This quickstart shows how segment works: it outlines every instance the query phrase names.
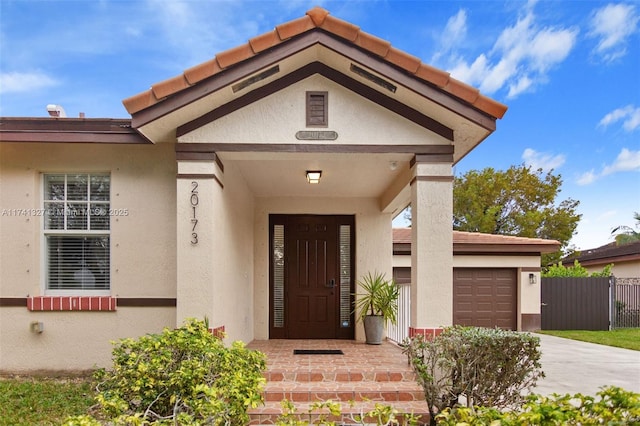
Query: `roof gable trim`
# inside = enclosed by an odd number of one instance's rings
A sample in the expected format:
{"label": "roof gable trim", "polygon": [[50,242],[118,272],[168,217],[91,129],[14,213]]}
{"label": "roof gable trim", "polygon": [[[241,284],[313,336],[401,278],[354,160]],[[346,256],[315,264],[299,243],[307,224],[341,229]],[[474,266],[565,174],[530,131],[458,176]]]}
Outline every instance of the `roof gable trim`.
{"label": "roof gable trim", "polygon": [[319,74],[383,107],[432,132],[450,141],[454,140],[453,129],[409,107],[398,101],[387,96],[319,62],[313,62],[277,80],[250,92],[195,119],[178,127],[175,135],[179,137],[233,112],[315,74]]}
{"label": "roof gable trim", "polygon": [[268,53],[269,49],[279,46],[297,36],[320,29],[332,34],[385,61],[404,70],[418,78],[468,102],[484,113],[496,118],[502,118],[507,109],[505,105],[482,95],[474,88],[450,77],[448,73],[422,63],[419,58],[392,47],[390,43],[362,31],[357,26],[333,17],[324,9],[317,7],[307,12],[304,17],[279,25],[272,31],[253,38],[247,43],[220,53],[211,60],[186,71],[181,75],[157,84],[150,90],[123,100],[126,109],[132,115],[163,101],[168,97],[188,88],[188,87],[259,54]]}

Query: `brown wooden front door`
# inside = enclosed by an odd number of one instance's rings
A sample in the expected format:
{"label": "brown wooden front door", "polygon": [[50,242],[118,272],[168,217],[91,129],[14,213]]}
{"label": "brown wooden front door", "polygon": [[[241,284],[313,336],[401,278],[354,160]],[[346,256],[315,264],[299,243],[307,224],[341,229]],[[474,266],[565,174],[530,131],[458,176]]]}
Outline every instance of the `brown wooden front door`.
{"label": "brown wooden front door", "polygon": [[270,338],[319,339],[353,338],[353,319],[350,311],[353,289],[353,216],[292,215],[271,215],[271,258],[270,289],[271,299]]}

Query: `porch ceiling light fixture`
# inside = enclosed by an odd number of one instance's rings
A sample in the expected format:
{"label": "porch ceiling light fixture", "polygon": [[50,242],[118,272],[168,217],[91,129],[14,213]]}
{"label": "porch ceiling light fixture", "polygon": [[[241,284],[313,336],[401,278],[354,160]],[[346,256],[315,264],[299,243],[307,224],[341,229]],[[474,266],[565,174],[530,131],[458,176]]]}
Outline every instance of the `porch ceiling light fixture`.
{"label": "porch ceiling light fixture", "polygon": [[306,178],[309,184],[315,184],[319,183],[320,177],[321,179],[322,171],[320,170],[307,170],[306,173]]}
{"label": "porch ceiling light fixture", "polygon": [[532,273],[530,273],[529,276],[529,283],[532,284],[536,284],[537,278],[536,280],[536,275]]}

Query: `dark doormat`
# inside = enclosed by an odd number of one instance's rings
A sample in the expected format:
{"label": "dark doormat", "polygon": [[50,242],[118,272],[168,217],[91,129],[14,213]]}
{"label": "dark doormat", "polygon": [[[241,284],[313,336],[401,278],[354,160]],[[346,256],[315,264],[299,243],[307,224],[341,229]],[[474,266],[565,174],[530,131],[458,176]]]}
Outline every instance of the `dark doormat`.
{"label": "dark doormat", "polygon": [[294,349],[293,352],[294,355],[343,355],[343,351],[338,349],[312,349],[308,350],[304,349]]}

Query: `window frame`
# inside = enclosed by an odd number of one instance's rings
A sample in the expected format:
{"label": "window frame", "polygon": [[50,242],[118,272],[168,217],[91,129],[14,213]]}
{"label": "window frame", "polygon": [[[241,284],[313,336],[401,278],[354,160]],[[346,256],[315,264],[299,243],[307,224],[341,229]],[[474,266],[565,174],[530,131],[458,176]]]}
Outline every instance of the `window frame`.
{"label": "window frame", "polygon": [[[111,214],[112,190],[111,186],[112,176],[110,172],[98,171],[87,172],[83,171],[77,172],[71,171],[53,171],[40,173],[40,188],[42,192],[40,196],[41,218],[40,230],[41,236],[41,282],[42,294],[46,296],[110,296],[112,291],[112,260],[111,233]],[[109,267],[108,288],[92,289],[83,288],[73,289],[57,289],[48,287],[49,275],[49,247],[48,236],[75,237],[89,237],[104,236],[108,237],[108,253]],[[65,194],[62,203],[66,209],[67,204],[87,204],[88,209],[93,204],[105,204],[109,206],[106,214],[108,229],[47,229],[47,202],[52,202],[46,199],[47,195],[46,178],[53,175],[64,176]],[[68,176],[78,176],[81,175],[87,176],[89,188],[86,201],[69,200],[67,191],[68,185]],[[108,177],[109,185],[108,200],[91,200],[90,182],[92,176],[99,176]],[[87,227],[90,227],[90,214],[88,214]],[[66,227],[67,219],[65,212],[64,227]]]}

